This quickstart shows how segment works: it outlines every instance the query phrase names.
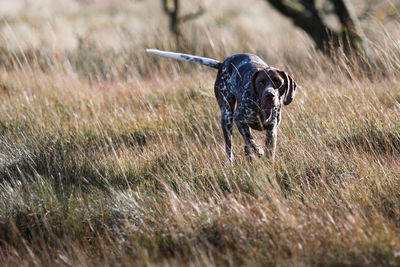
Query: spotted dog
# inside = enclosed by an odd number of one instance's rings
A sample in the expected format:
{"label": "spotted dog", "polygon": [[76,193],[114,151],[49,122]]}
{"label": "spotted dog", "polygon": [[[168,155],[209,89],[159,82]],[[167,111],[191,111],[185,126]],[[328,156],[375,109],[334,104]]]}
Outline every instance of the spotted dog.
{"label": "spotted dog", "polygon": [[[221,124],[225,142],[225,151],[232,162],[232,155],[231,144],[233,121],[234,121],[245,142],[244,150],[246,155],[250,156],[253,151],[258,156],[265,155],[273,161],[276,147],[277,129],[281,120],[281,110],[282,104],[287,105],[291,103],[294,97],[296,89],[296,84],[292,78],[285,72],[269,66],[257,56],[250,54],[241,54],[233,55],[225,59],[222,63],[216,60],[207,58],[184,54],[160,51],[155,49],[147,49],[146,51],[160,56],[193,62],[218,69],[218,72],[214,87],[215,93],[221,112]],[[266,135],[265,144],[266,148],[266,152],[259,146],[255,142],[251,134],[250,128],[256,130],[266,130]]]}

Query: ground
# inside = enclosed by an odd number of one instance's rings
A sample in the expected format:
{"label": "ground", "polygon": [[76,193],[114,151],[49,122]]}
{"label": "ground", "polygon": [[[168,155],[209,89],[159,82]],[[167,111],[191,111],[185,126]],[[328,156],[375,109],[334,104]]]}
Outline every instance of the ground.
{"label": "ground", "polygon": [[[216,71],[202,66],[160,58],[144,53],[146,47],[177,51],[158,1],[3,1],[0,52],[0,262],[9,265],[191,265],[369,265],[400,265],[400,91],[399,16],[397,11],[387,20],[379,13],[362,22],[378,65],[368,71],[340,53],[332,61],[315,50],[307,36],[261,1],[219,1],[216,8],[213,1],[186,2],[184,12],[196,11],[197,3],[205,6],[207,14],[184,25],[185,52],[220,59],[238,52],[255,52],[271,65],[287,70],[299,85],[295,100],[283,109],[282,123],[279,129],[276,160],[273,164],[262,158],[249,163],[244,156],[242,139],[235,128],[233,143],[235,160],[232,166],[224,154],[219,109],[212,90]],[[263,133],[255,133],[258,144],[263,144]],[[389,4],[374,12],[385,12],[391,8]]]}

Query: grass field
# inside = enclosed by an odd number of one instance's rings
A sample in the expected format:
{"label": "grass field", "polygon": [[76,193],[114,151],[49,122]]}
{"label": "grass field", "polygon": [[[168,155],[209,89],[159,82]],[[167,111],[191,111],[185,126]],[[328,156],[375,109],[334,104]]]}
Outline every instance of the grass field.
{"label": "grass field", "polygon": [[[373,17],[363,23],[377,67],[367,73],[340,52],[332,62],[313,49],[311,41],[261,1],[221,1],[212,9],[210,1],[204,1],[208,10],[204,16],[185,25],[186,47],[183,52],[223,59],[232,53],[248,51],[259,55],[272,65],[287,70],[299,84],[297,96],[283,111],[283,119],[279,129],[276,159],[273,164],[261,158],[249,163],[243,155],[243,142],[235,127],[233,140],[235,160],[232,167],[224,154],[219,110],[213,94],[214,70],[188,63],[180,63],[145,54],[145,46],[175,51],[173,39],[169,34],[158,1],[100,1],[66,2],[26,1],[33,6],[26,10],[11,0],[1,23],[0,76],[0,265],[94,266],[105,265],[243,265],[400,266],[400,51],[399,13],[396,9],[389,22]],[[254,20],[269,25],[272,17],[280,26],[254,26]],[[259,144],[263,144],[263,133],[255,133]]]}

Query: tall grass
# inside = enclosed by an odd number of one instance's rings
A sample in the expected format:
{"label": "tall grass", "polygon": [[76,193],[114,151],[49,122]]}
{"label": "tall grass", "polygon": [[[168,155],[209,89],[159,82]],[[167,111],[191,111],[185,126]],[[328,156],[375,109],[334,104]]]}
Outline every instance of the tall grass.
{"label": "tall grass", "polygon": [[[255,43],[245,41],[230,43],[201,36],[213,36],[213,27],[201,25],[188,30],[187,51],[220,59],[238,50],[255,52],[266,57],[271,64],[288,70],[300,86],[295,101],[283,110],[283,119],[278,135],[278,147],[275,163],[257,158],[250,164],[243,155],[243,143],[238,132],[234,130],[234,165],[229,165],[223,151],[223,140],[219,122],[219,113],[212,88],[216,72],[196,66],[152,57],[143,53],[145,47],[174,48],[167,36],[143,37],[143,44],[126,47],[116,51],[105,48],[99,43],[83,40],[75,50],[3,48],[0,54],[1,70],[0,89],[0,262],[6,265],[193,265],[400,265],[400,237],[400,82],[398,42],[390,36],[381,35],[380,41],[373,43],[373,53],[380,67],[369,73],[340,53],[334,61],[329,61],[310,47],[308,41],[300,41],[293,54],[275,47],[272,52],[258,38],[258,33],[244,29],[235,34],[254,36]],[[220,17],[215,20],[219,28],[227,22]],[[254,133],[259,143],[263,143],[263,133]]]}

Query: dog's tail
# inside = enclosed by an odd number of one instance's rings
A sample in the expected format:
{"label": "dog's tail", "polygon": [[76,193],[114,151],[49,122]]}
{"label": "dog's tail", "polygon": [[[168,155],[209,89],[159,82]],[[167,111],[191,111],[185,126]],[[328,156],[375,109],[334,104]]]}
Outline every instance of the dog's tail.
{"label": "dog's tail", "polygon": [[219,69],[221,63],[218,61],[213,59],[202,57],[185,54],[179,53],[170,52],[157,50],[158,49],[146,49],[146,52],[154,54],[160,56],[174,59],[188,61],[204,65],[210,67],[214,68]]}

